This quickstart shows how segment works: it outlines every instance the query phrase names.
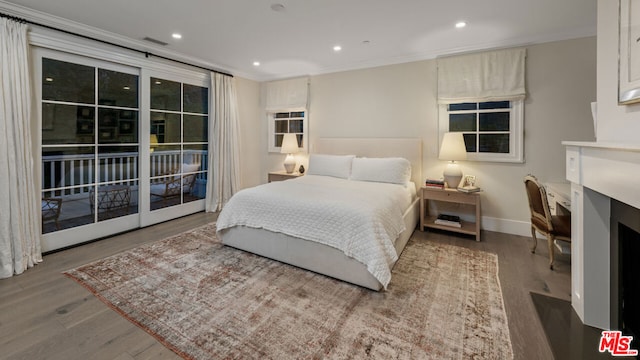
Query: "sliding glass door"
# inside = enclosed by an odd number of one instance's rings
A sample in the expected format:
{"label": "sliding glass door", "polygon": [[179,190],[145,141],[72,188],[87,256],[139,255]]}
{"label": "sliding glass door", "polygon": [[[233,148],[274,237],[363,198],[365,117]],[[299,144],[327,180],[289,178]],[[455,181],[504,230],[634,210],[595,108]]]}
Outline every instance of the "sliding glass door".
{"label": "sliding glass door", "polygon": [[50,251],[204,210],[204,199],[207,179],[209,91],[205,77],[186,81],[180,75],[159,73],[153,76],[143,69],[45,49],[37,48],[34,52],[41,149],[40,169],[43,245],[43,251]]}

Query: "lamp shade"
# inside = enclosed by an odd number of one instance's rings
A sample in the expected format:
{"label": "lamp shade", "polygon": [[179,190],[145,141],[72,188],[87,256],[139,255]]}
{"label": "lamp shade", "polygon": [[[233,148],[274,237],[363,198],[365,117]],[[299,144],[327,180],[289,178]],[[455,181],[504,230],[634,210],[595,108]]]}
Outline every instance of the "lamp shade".
{"label": "lamp shade", "polygon": [[466,148],[462,132],[449,132],[444,134],[441,146],[439,155],[439,159],[452,161],[459,160],[467,160],[467,155]]}
{"label": "lamp shade", "polygon": [[155,147],[158,146],[158,139],[156,134],[150,134],[150,152],[153,152]]}
{"label": "lamp shade", "polygon": [[289,133],[285,134],[284,135],[280,153],[291,154],[298,153],[299,149],[296,134]]}

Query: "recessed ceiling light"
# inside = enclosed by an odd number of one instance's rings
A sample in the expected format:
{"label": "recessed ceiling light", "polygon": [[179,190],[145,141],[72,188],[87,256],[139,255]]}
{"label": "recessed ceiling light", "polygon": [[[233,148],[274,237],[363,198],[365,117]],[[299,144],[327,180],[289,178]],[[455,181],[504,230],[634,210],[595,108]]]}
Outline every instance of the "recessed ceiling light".
{"label": "recessed ceiling light", "polygon": [[466,22],[462,21],[458,22],[455,25],[456,28],[464,28],[467,24]]}
{"label": "recessed ceiling light", "polygon": [[362,43],[364,45],[368,45],[370,44],[370,40],[363,40]]}
{"label": "recessed ceiling light", "polygon": [[343,48],[339,45],[335,45],[333,48],[334,51],[337,52],[341,51],[342,49]]}
{"label": "recessed ceiling light", "polygon": [[182,35],[178,33],[173,33],[172,36],[174,39],[181,39],[182,37]]}
{"label": "recessed ceiling light", "polygon": [[53,82],[53,78],[49,77],[47,77],[46,76],[45,81],[49,82]]}
{"label": "recessed ceiling light", "polygon": [[155,84],[159,85],[163,83],[159,80],[157,80],[156,79]]}
{"label": "recessed ceiling light", "polygon": [[253,64],[253,66],[260,66],[260,62],[258,61],[254,61]]}
{"label": "recessed ceiling light", "polygon": [[126,90],[130,90],[130,87],[128,86],[124,86],[123,89]]}

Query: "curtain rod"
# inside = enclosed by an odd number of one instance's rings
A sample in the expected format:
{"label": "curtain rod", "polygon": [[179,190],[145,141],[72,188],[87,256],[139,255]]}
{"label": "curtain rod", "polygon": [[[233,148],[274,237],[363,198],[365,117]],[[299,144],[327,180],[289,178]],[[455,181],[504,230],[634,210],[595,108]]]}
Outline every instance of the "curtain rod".
{"label": "curtain rod", "polygon": [[160,55],[122,45],[81,34],[62,29],[47,25],[42,24],[18,17],[10,15],[4,13],[0,13],[0,17],[4,17],[21,23],[25,23],[45,28],[56,31],[75,36],[90,40],[99,42],[113,46],[144,54],[146,58],[153,57],[193,67],[232,77],[234,76],[231,74],[197,65],[174,59]]}

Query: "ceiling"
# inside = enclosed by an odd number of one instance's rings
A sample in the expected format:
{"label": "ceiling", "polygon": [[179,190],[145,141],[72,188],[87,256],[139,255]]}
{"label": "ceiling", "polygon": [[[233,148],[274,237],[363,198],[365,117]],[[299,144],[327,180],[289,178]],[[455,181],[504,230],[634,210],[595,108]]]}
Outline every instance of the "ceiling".
{"label": "ceiling", "polygon": [[[0,11],[102,38],[116,39],[126,45],[163,55],[168,55],[258,81],[326,73],[434,58],[438,56],[484,49],[530,44],[596,35],[596,0],[288,0],[198,0],[178,1],[156,0],[13,0],[9,2],[0,0]],[[144,40],[145,36],[165,42],[167,46],[159,46]],[[465,21],[468,25],[462,29],[454,27],[458,21]],[[171,38],[175,31],[183,37],[178,40]],[[338,53],[332,49],[337,44],[343,48]],[[259,60],[260,66],[252,65]]]}

